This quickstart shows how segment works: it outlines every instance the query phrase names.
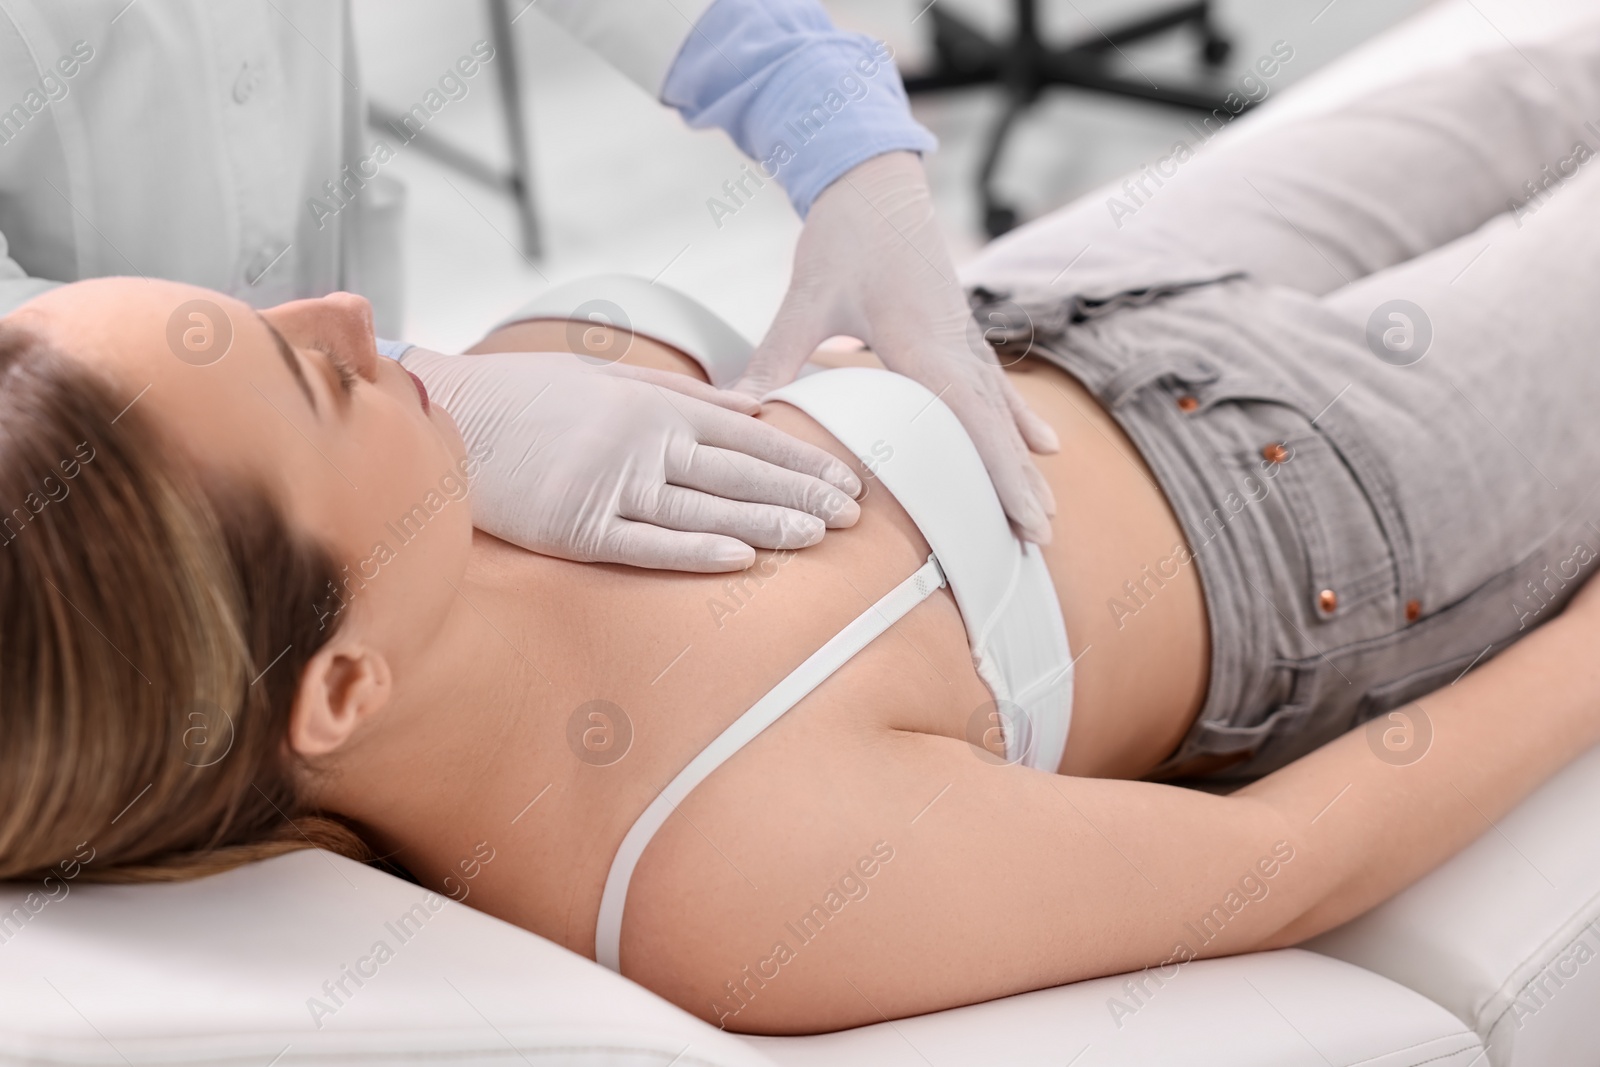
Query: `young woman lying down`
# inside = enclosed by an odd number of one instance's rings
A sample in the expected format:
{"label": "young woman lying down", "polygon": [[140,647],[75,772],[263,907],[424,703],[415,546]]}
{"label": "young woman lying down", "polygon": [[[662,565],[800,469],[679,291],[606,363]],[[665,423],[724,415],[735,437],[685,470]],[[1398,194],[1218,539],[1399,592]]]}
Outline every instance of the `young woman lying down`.
{"label": "young woman lying down", "polygon": [[[1089,202],[996,244],[973,271],[980,321],[999,342],[1014,385],[1063,441],[1040,465],[1060,506],[1048,547],[1025,546],[1011,534],[972,446],[937,396],[879,369],[814,373],[768,400],[759,417],[849,464],[867,487],[854,526],[732,578],[581,565],[529,554],[471,530],[463,484],[477,460],[399,365],[375,355],[366,305],[344,295],[254,313],[230,298],[164,282],[104,279],[53,290],[0,323],[0,503],[26,505],[0,553],[0,877],[37,878],[89,841],[98,878],[187,878],[311,844],[397,863],[426,885],[603,962],[716,1024],[754,1033],[823,1032],[1106,974],[1292,944],[1358,915],[1437,866],[1600,736],[1600,599],[1577,593],[1596,561],[1600,313],[1599,178],[1587,170],[1527,191],[1594,135],[1581,116],[1600,113],[1600,48],[1593,36],[1431,77],[1326,117],[1173,157],[1130,216]],[[197,298],[224,307],[235,334],[226,358],[202,367],[174,358],[166,331],[175,307]],[[483,351],[561,348],[568,324],[524,321],[491,335]],[[633,337],[628,360],[700,375],[694,356]]]}

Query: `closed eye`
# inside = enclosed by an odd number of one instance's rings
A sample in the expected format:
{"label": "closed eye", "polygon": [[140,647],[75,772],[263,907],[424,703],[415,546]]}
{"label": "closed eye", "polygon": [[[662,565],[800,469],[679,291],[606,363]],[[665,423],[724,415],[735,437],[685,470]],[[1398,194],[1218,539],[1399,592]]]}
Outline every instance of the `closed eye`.
{"label": "closed eye", "polygon": [[337,375],[341,389],[346,396],[353,394],[354,388],[360,379],[359,375],[347,361],[330,350],[318,347],[317,349],[327,360]]}

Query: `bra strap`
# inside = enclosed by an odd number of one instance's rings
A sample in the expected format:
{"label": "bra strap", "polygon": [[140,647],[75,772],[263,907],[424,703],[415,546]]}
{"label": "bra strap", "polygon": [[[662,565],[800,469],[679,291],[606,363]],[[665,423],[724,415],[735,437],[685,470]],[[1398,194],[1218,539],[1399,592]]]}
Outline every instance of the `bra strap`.
{"label": "bra strap", "polygon": [[945,585],[945,577],[936,558],[930,554],[927,562],[823,645],[722,732],[666,785],[630,828],[612,862],[602,895],[596,931],[596,960],[620,974],[620,944],[625,903],[633,872],[650,841],[683,799],[710,774],[929,595]]}

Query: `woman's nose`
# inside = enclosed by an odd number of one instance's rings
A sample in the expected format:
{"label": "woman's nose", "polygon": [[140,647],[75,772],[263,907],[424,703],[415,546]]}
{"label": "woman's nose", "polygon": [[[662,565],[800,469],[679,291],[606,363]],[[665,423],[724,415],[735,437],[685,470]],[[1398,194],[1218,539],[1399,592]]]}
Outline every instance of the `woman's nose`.
{"label": "woman's nose", "polygon": [[378,358],[375,345],[375,330],[371,303],[363,296],[346,292],[336,292],[322,298],[347,335],[348,343],[341,346],[340,353],[350,362],[352,369],[369,381],[376,381]]}
{"label": "woman's nose", "polygon": [[329,348],[350,365],[351,369],[368,381],[375,381],[378,365],[371,305],[363,296],[345,292],[336,292],[320,298],[292,301],[267,310],[263,314],[294,344]]}

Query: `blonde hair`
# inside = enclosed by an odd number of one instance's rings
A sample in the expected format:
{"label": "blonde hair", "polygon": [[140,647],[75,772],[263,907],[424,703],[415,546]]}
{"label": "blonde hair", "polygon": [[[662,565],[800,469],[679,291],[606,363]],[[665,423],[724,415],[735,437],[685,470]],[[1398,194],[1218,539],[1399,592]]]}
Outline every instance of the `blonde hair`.
{"label": "blonde hair", "polygon": [[285,734],[297,682],[307,662],[335,632],[316,607],[338,570],[325,550],[294,533],[261,489],[202,485],[193,464],[180,461],[136,407],[124,411],[107,384],[14,321],[0,320],[0,653],[0,879],[41,878],[85,846],[93,851],[80,876],[105,881],[182,880],[314,845],[365,861],[372,856],[352,827],[299,803]]}

